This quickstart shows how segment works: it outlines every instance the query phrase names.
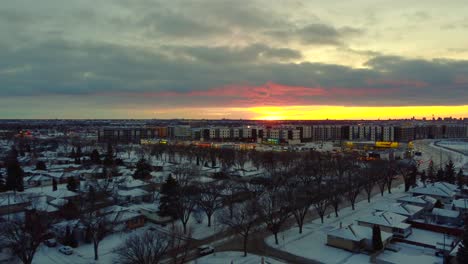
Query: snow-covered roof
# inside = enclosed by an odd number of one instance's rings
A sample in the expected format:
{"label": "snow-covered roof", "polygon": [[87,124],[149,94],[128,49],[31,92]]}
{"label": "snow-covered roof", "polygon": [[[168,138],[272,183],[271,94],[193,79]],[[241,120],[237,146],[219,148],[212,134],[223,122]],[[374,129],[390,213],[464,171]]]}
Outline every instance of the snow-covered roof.
{"label": "snow-covered roof", "polygon": [[426,195],[415,196],[411,196],[409,195],[397,199],[398,202],[409,203],[421,204],[422,205],[430,204],[434,205],[437,201],[438,200],[434,198]]}
{"label": "snow-covered roof", "polygon": [[394,227],[404,229],[408,228],[411,226],[403,221],[407,220],[407,217],[402,215],[390,212],[375,212],[365,217],[358,219],[358,222],[360,222],[381,225],[379,226]]}
{"label": "snow-covered roof", "polygon": [[397,203],[385,204],[376,203],[378,204],[374,207],[375,210],[380,211],[385,211],[394,213],[406,216],[412,216],[424,210],[424,209],[425,208],[417,206],[408,204]]}
{"label": "snow-covered roof", "polygon": [[13,192],[6,192],[2,194],[0,194],[0,207],[2,206],[6,206],[11,205],[28,203],[30,200],[28,196],[27,195],[19,194],[14,195]]}
{"label": "snow-covered roof", "polygon": [[57,199],[58,198],[65,198],[74,197],[78,195],[79,194],[72,191],[70,191],[66,188],[66,184],[61,184],[57,186],[59,188],[55,191],[52,190],[54,189],[50,186],[42,186],[26,189],[25,192],[26,193],[41,195],[46,195],[53,198]]}
{"label": "snow-covered roof", "polygon": [[468,199],[456,199],[458,200],[454,200],[452,204],[455,208],[460,209],[468,209]]}
{"label": "snow-covered roof", "polygon": [[432,215],[439,216],[441,216],[449,218],[458,218],[460,214],[460,212],[455,210],[451,210],[438,208],[434,208],[432,211]]}
{"label": "snow-covered roof", "polygon": [[[358,242],[363,240],[364,239],[372,239],[372,228],[352,224],[341,228],[337,228],[329,232],[328,233],[329,236],[332,236],[344,239]],[[381,236],[383,240],[385,240],[392,236],[392,234],[387,232],[381,231]]]}
{"label": "snow-covered roof", "polygon": [[60,199],[56,199],[49,201],[49,204],[53,205],[57,207],[60,207],[66,204],[67,202],[67,200],[59,198]]}
{"label": "snow-covered roof", "polygon": [[419,187],[415,188],[412,190],[410,190],[411,193],[416,194],[430,195],[442,197],[447,197],[449,198],[454,196],[457,189],[457,186],[455,185],[443,182],[437,182],[432,184],[425,187]]}
{"label": "snow-covered roof", "polygon": [[149,194],[148,192],[142,189],[138,188],[133,188],[135,189],[125,190],[118,190],[117,193],[120,196],[126,196],[135,197],[144,196]]}
{"label": "snow-covered roof", "polygon": [[148,185],[148,183],[141,180],[136,179],[138,180],[132,179],[131,181],[130,179],[120,184],[119,186],[129,189],[131,188],[135,188],[142,187]]}

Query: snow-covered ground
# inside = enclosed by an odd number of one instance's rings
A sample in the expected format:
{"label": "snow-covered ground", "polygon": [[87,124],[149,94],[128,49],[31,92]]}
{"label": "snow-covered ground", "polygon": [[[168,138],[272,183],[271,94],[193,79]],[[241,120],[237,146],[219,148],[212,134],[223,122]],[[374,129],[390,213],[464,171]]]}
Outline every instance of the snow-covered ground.
{"label": "snow-covered ground", "polygon": [[[338,219],[335,217],[333,212],[329,217],[325,218],[322,225],[319,218],[310,223],[304,225],[303,234],[299,234],[297,226],[292,228],[279,234],[279,245],[275,245],[274,236],[270,236],[265,240],[269,245],[292,254],[326,263],[370,263],[370,256],[363,254],[357,254],[344,250],[332,247],[326,245],[327,241],[327,232],[340,226],[340,222],[344,226],[354,223],[358,224],[354,221],[373,212],[373,209],[377,204],[382,205],[394,203],[399,198],[405,195],[402,185],[393,189],[391,194],[386,193],[382,198],[379,194],[372,198],[369,204],[366,199],[358,203],[355,212],[349,207],[340,210]],[[409,240],[428,242],[430,244],[443,243],[444,239],[443,235],[438,233],[422,230],[413,229],[413,234],[408,237]],[[421,264],[426,262],[417,262]]]}
{"label": "snow-covered ground", "polygon": [[223,263],[230,264],[259,264],[263,263],[268,264],[281,264],[285,263],[267,257],[263,257],[264,262],[262,262],[262,257],[257,255],[249,254],[245,257],[243,256],[243,252],[231,251],[224,252],[216,252],[210,255],[205,256],[188,263],[193,264],[225,264]]}
{"label": "snow-covered ground", "polygon": [[[462,154],[454,151],[452,151],[446,148],[437,146],[433,143],[438,140],[418,140],[414,142],[414,150],[422,152],[422,154],[420,157],[416,157],[417,160],[421,160],[420,167],[421,170],[426,170],[429,164],[429,161],[432,160],[436,169],[441,165],[445,165],[450,159],[454,162],[455,167],[458,168],[465,166],[468,162],[468,156]],[[438,144],[440,145],[440,141]]]}
{"label": "snow-covered ground", "polygon": [[443,264],[443,258],[435,256],[435,252],[433,249],[420,247],[412,245],[401,243],[395,243],[391,245],[398,250],[398,252],[388,251],[390,250],[385,250],[376,258],[381,261],[386,261],[389,263],[407,263],[420,264],[418,263]]}
{"label": "snow-covered ground", "polygon": [[94,253],[93,244],[83,244],[72,250],[74,251],[72,255],[64,255],[58,251],[59,246],[50,248],[44,245],[41,245],[33,260],[33,264],[57,263],[64,264],[90,264],[88,263],[106,264],[115,262],[116,255],[113,251],[124,243],[129,236],[133,234],[139,234],[146,231],[148,227],[143,227],[129,232],[115,233],[104,238],[99,245],[99,260],[94,263]]}

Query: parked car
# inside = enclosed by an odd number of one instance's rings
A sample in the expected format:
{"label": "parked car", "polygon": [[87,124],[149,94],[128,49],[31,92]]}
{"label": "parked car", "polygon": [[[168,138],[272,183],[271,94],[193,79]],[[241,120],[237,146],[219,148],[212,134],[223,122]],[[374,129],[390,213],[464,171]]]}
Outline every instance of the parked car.
{"label": "parked car", "polygon": [[55,239],[51,238],[52,239],[48,239],[44,241],[44,244],[48,247],[56,247],[57,245],[57,243]]}
{"label": "parked car", "polygon": [[206,255],[210,254],[214,252],[214,248],[212,246],[204,245],[206,246],[202,246],[198,247],[199,255]]}
{"label": "parked car", "polygon": [[59,248],[59,252],[63,253],[61,254],[69,255],[73,254],[73,249],[71,247],[67,246],[62,246]]}

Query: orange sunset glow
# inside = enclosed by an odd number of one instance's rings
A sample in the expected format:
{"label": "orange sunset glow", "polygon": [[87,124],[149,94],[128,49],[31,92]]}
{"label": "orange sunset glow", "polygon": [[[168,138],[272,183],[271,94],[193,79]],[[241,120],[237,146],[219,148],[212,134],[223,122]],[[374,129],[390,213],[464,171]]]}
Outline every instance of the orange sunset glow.
{"label": "orange sunset glow", "polygon": [[295,106],[273,107],[252,107],[247,110],[253,114],[253,119],[260,120],[323,120],[327,119],[346,120],[357,120],[363,119],[367,120],[378,119],[403,119],[415,117],[416,118],[424,118],[431,119],[433,114],[436,117],[447,117],[460,118],[468,115],[468,105],[460,106],[415,106],[393,107],[357,107],[335,106]]}

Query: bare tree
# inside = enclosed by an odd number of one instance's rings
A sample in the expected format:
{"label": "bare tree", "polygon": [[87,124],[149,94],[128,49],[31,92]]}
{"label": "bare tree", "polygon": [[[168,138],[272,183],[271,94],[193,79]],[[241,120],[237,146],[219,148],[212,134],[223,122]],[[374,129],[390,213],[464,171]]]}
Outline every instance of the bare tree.
{"label": "bare tree", "polygon": [[192,240],[192,230],[189,228],[183,232],[179,227],[173,226],[170,230],[169,234],[170,245],[170,249],[168,254],[171,259],[173,264],[182,264],[187,262],[188,253],[193,245]]}
{"label": "bare tree", "polygon": [[417,169],[416,165],[414,160],[409,159],[405,159],[398,162],[396,168],[396,172],[400,175],[401,175],[404,181],[404,184],[405,192],[409,191],[410,187],[415,184],[416,177],[414,173]]}
{"label": "bare tree", "polygon": [[105,199],[106,201],[113,191],[106,182],[110,181],[104,180],[102,185],[93,185],[89,187],[89,191],[81,196],[80,223],[84,226],[86,233],[86,237],[93,243],[94,255],[94,259],[98,260],[99,256],[98,252],[100,243],[108,234],[112,232],[118,217],[120,217],[119,212],[102,212],[102,207],[106,204]]}
{"label": "bare tree", "polygon": [[248,240],[252,232],[254,232],[258,227],[254,221],[259,217],[258,204],[254,201],[250,200],[245,202],[236,204],[234,206],[233,213],[232,217],[229,216],[229,212],[225,211],[217,216],[219,216],[218,222],[226,226],[231,228],[237,234],[243,237],[243,242],[244,256],[247,256],[247,248]]}
{"label": "bare tree", "polygon": [[288,198],[291,208],[291,213],[296,221],[299,228],[299,232],[301,235],[302,231],[304,222],[311,205],[311,202],[307,193],[307,187],[300,185],[291,185],[287,185],[288,191]]}
{"label": "bare tree", "polygon": [[329,202],[330,204],[333,208],[335,213],[335,217],[336,217],[340,216],[338,215],[339,207],[343,200],[343,193],[345,190],[345,186],[344,186],[339,178],[334,178],[327,182],[327,183],[329,195]]}
{"label": "bare tree", "polygon": [[0,240],[3,247],[10,249],[11,253],[19,258],[24,264],[31,264],[37,249],[44,239],[45,233],[47,229],[38,222],[31,219],[27,221],[16,219],[0,224]]}
{"label": "bare tree", "polygon": [[347,190],[345,193],[345,197],[351,202],[352,210],[355,210],[355,206],[358,195],[361,193],[362,187],[362,182],[359,176],[356,172],[355,170],[351,171],[350,171],[346,174],[348,174],[345,178],[346,186]]}
{"label": "bare tree", "polygon": [[284,190],[279,188],[274,188],[266,191],[260,196],[259,200],[259,205],[260,219],[265,223],[268,230],[271,231],[275,238],[275,244],[278,244],[278,234],[284,224],[291,215],[291,207],[288,200],[287,201],[287,196]]}
{"label": "bare tree", "polygon": [[248,156],[248,152],[244,150],[238,150],[240,151],[236,151],[235,156],[235,163],[240,169],[244,170],[244,167],[247,162],[249,157]]}
{"label": "bare tree", "polygon": [[166,255],[172,243],[170,235],[157,231],[147,231],[140,235],[132,235],[126,239],[122,246],[114,250],[118,257],[115,262],[122,264],[154,264],[161,263],[161,261]]}
{"label": "bare tree", "polygon": [[330,204],[329,196],[329,192],[327,190],[324,186],[318,186],[309,194],[311,197],[311,201],[313,206],[320,217],[321,219],[321,223],[324,223],[324,216],[328,207]]}
{"label": "bare tree", "polygon": [[203,183],[199,188],[200,191],[198,197],[198,205],[205,213],[207,217],[208,221],[208,227],[211,227],[211,222],[213,213],[218,209],[222,208],[223,204],[222,195],[222,190],[225,188],[220,184],[215,182]]}

